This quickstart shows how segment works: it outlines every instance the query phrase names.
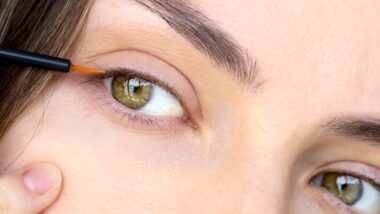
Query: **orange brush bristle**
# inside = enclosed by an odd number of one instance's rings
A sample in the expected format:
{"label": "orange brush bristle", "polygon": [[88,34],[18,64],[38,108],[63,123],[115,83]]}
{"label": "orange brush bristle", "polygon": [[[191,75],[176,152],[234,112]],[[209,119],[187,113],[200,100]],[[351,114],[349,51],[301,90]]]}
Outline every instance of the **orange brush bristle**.
{"label": "orange brush bristle", "polygon": [[81,73],[94,74],[103,74],[107,72],[103,70],[89,68],[75,65],[71,65],[70,67],[70,71],[81,72]]}

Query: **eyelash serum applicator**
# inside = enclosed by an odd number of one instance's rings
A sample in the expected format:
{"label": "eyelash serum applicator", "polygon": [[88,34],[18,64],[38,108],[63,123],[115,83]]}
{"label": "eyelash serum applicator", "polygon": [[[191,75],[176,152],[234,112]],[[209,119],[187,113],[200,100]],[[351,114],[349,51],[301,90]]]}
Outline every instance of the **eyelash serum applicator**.
{"label": "eyelash serum applicator", "polygon": [[76,65],[72,64],[70,60],[51,56],[30,52],[0,47],[0,60],[7,60],[14,63],[19,64],[27,65],[40,68],[45,69],[56,71],[64,73],[68,73],[73,71],[78,72],[92,74],[102,74],[107,72],[103,70],[94,69]]}

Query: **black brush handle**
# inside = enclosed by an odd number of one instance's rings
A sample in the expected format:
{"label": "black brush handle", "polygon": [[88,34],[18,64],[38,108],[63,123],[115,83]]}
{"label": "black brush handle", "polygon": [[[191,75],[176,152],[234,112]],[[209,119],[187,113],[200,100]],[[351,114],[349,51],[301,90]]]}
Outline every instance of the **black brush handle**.
{"label": "black brush handle", "polygon": [[69,60],[36,53],[18,50],[6,48],[0,48],[0,60],[5,60],[11,62],[11,63],[27,65],[50,70],[58,71],[66,73],[70,71],[71,62]]}

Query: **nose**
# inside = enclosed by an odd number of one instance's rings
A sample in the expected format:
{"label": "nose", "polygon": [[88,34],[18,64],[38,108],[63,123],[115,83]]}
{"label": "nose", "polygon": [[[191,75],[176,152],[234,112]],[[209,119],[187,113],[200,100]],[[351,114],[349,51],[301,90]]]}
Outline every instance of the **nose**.
{"label": "nose", "polygon": [[289,170],[288,172],[289,167],[284,166],[285,161],[282,160],[277,156],[275,151],[268,152],[261,155],[256,153],[245,158],[236,166],[236,176],[234,179],[239,182],[235,184],[238,186],[234,193],[237,198],[241,197],[241,201],[235,204],[239,207],[240,213],[259,213],[284,214],[288,208],[289,200],[291,200],[290,195],[290,191]]}
{"label": "nose", "polygon": [[287,213],[291,198],[289,193],[291,192],[290,181],[290,165],[280,154],[284,152],[272,145],[263,146],[259,149],[251,144],[240,141],[240,145],[235,148],[234,154],[209,176],[208,184],[200,188],[202,192],[197,200],[204,205],[200,207],[207,207],[209,213],[241,213],[274,214],[282,214]]}

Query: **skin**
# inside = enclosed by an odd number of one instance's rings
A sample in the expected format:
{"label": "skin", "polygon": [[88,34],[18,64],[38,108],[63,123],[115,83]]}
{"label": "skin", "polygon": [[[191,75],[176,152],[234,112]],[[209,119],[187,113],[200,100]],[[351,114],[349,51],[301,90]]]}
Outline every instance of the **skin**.
{"label": "skin", "polygon": [[149,127],[124,121],[98,100],[99,93],[93,82],[82,83],[89,77],[78,73],[56,78],[41,96],[16,122],[1,141],[1,166],[7,172],[37,162],[52,162],[61,169],[64,183],[60,197],[45,213],[304,213],[348,213],[348,208],[323,188],[310,185],[310,179],[328,168],[333,171],[347,170],[357,172],[367,169],[376,179],[380,180],[380,148],[375,143],[328,132],[321,126],[332,118],[350,116],[379,118],[380,62],[380,26],[378,22],[379,1],[304,1],[300,2],[247,0],[230,1],[208,0],[193,0],[193,4],[213,20],[255,59],[259,70],[253,86],[247,89],[171,28],[158,16],[133,1],[117,0],[95,0],[84,35],[78,42],[70,59],[77,64],[106,69],[116,66],[131,66],[150,70],[158,78],[162,77],[181,94],[196,127],[177,125],[169,127]]}

